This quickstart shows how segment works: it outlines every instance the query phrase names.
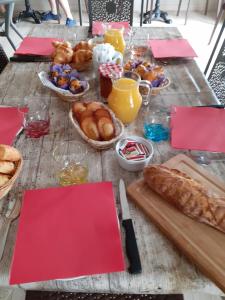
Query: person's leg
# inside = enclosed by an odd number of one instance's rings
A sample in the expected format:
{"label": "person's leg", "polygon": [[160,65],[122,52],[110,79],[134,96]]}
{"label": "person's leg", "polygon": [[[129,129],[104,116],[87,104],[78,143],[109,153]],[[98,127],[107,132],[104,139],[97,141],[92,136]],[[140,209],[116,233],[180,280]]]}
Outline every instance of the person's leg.
{"label": "person's leg", "polygon": [[51,8],[51,12],[55,15],[57,15],[57,11],[56,2],[55,0],[48,0]]}
{"label": "person's leg", "polygon": [[[73,17],[71,13],[70,7],[68,1],[69,0],[60,0],[60,2],[59,0],[60,4],[64,11],[67,18],[72,19],[73,19]],[[49,0],[51,1],[53,0]]]}
{"label": "person's leg", "polygon": [[75,26],[76,25],[76,21],[74,20],[72,15],[71,12],[70,7],[68,1],[69,0],[59,0],[60,4],[63,9],[65,13],[67,18],[66,21],[66,26],[71,27]]}
{"label": "person's leg", "polygon": [[6,11],[5,6],[4,5],[0,5],[0,13],[4,14]]}
{"label": "person's leg", "polygon": [[49,2],[49,3],[51,10],[47,12],[42,15],[42,21],[57,20],[58,20],[57,9],[56,5],[56,1],[54,0],[48,0]]}

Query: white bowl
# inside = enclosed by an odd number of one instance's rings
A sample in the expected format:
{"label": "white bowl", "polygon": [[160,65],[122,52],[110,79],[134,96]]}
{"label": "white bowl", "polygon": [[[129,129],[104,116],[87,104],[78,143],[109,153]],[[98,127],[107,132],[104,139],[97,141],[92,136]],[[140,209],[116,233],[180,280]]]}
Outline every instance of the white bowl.
{"label": "white bowl", "polygon": [[[117,142],[115,150],[117,159],[120,166],[124,169],[128,171],[139,171],[143,170],[146,165],[148,165],[153,156],[154,151],[152,143],[144,138],[137,136],[128,136],[122,139]],[[128,160],[122,157],[119,153],[119,149],[124,140],[126,140],[127,139],[131,139],[145,145],[148,149],[150,153],[150,155],[146,158],[142,160],[138,161],[136,161]]]}

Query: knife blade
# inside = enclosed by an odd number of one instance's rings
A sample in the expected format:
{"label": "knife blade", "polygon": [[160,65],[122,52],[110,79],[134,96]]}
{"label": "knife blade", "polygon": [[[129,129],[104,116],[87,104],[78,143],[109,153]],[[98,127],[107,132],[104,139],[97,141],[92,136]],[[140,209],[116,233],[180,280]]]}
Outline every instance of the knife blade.
{"label": "knife blade", "polygon": [[141,273],[142,270],[140,258],[136,239],[132,220],[130,215],[129,208],[127,200],[126,191],[124,181],[120,178],[119,187],[120,199],[122,214],[122,224],[125,230],[125,237],[126,251],[128,259],[130,264],[128,270],[130,273],[135,274]]}

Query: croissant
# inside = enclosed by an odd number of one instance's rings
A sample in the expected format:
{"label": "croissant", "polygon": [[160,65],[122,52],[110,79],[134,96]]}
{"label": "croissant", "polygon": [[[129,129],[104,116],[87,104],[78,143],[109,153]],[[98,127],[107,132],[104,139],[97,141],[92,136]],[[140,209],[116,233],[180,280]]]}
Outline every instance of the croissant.
{"label": "croissant", "polygon": [[73,49],[74,53],[75,52],[82,49],[83,50],[90,50],[92,49],[91,45],[87,42],[86,41],[82,41],[76,45]]}
{"label": "croissant", "polygon": [[92,58],[92,51],[88,50],[79,50],[75,52],[74,53],[72,57],[72,62],[82,64],[80,63],[84,63],[90,61]]}
{"label": "croissant", "polygon": [[66,64],[71,62],[73,55],[73,50],[70,43],[68,42],[62,42],[56,41],[52,43],[55,49],[52,55],[53,61],[54,63],[61,64]]}
{"label": "croissant", "polygon": [[162,198],[182,212],[186,215],[201,222],[203,222],[220,230],[225,232],[225,198],[220,198],[215,196],[209,195],[208,191],[197,181],[191,178],[181,171],[174,169],[170,169],[164,166],[158,165],[153,166],[147,166],[144,170],[144,178],[149,187],[157,193],[162,196]]}

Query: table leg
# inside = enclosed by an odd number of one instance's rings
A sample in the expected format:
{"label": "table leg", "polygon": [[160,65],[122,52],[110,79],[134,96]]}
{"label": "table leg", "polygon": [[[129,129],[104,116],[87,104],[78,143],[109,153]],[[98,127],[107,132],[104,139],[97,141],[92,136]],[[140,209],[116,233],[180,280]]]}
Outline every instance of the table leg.
{"label": "table leg", "polygon": [[172,20],[168,18],[168,13],[160,10],[160,0],[156,0],[156,2],[155,7],[153,11],[149,11],[144,14],[144,20],[143,22],[144,24],[151,23],[152,20],[163,21],[168,24],[172,23]]}
{"label": "table leg", "polygon": [[80,26],[82,26],[82,10],[81,1],[79,0],[78,1],[79,15],[80,22]]}
{"label": "table leg", "polygon": [[40,24],[41,22],[41,13],[38,11],[36,11],[31,8],[29,0],[25,0],[25,7],[26,7],[25,11],[20,12],[18,16],[19,17],[14,18],[14,22],[18,22],[23,19],[29,18],[33,18],[33,19],[36,24]]}
{"label": "table leg", "polygon": [[143,12],[144,0],[142,0],[141,4],[141,8],[140,19],[140,27],[142,27],[143,19]]}

